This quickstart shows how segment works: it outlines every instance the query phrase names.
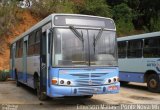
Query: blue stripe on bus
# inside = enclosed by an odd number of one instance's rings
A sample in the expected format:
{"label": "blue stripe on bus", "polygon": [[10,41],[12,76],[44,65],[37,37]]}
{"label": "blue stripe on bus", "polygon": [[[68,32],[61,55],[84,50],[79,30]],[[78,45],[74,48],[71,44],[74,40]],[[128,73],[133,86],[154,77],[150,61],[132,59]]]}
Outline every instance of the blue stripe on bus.
{"label": "blue stripe on bus", "polygon": [[18,81],[19,81],[24,84],[28,85],[29,87],[34,88],[34,82],[33,75],[28,73],[18,72],[17,73],[18,77]]}
{"label": "blue stripe on bus", "polygon": [[120,81],[134,82],[138,82],[143,83],[144,81],[144,73],[128,72],[126,72],[122,71],[124,72],[120,71],[119,73]]}

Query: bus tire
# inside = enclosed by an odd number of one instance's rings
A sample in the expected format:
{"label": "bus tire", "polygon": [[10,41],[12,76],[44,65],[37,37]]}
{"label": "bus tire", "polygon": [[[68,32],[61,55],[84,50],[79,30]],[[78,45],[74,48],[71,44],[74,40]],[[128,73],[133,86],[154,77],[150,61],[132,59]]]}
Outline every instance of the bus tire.
{"label": "bus tire", "polygon": [[147,87],[149,91],[157,93],[158,92],[160,92],[160,79],[158,75],[156,74],[152,74],[148,76],[147,81]]}
{"label": "bus tire", "polygon": [[37,96],[39,99],[39,100],[44,101],[48,98],[47,97],[45,93],[41,91],[40,90],[40,78],[38,77],[35,78],[36,92]]}

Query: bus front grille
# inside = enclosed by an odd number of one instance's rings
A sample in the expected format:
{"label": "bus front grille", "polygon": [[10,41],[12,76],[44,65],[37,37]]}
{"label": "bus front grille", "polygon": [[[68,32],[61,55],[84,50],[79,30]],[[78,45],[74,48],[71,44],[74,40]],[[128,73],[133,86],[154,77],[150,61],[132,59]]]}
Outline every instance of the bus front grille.
{"label": "bus front grille", "polygon": [[91,86],[96,85],[94,86],[99,85],[103,85],[104,84],[104,80],[105,76],[107,73],[84,73],[80,74],[70,74],[75,77],[74,83],[75,81],[77,87],[78,86]]}

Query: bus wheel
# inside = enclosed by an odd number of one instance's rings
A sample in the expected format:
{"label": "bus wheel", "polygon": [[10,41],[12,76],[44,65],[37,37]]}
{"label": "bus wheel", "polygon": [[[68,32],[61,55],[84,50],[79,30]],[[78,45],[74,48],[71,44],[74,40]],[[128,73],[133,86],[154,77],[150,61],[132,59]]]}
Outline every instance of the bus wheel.
{"label": "bus wheel", "polygon": [[40,78],[38,77],[36,78],[35,78],[36,92],[39,99],[39,100],[44,101],[48,98],[47,97],[45,93],[41,91],[40,90]]}
{"label": "bus wheel", "polygon": [[153,74],[149,75],[149,76],[147,80],[147,86],[149,91],[154,92],[160,92],[160,80],[157,74]]}

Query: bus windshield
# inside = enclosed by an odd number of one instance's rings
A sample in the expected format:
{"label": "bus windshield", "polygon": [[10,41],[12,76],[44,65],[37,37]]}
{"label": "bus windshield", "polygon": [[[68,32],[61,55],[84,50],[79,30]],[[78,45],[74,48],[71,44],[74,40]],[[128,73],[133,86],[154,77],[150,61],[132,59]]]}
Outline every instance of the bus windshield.
{"label": "bus windshield", "polygon": [[68,66],[72,67],[77,66],[117,66],[117,59],[115,33],[114,31],[107,31],[100,29],[102,30],[85,29],[65,28],[56,28],[54,29],[53,46],[53,52],[52,57],[53,61],[53,66],[61,66],[59,67]]}

